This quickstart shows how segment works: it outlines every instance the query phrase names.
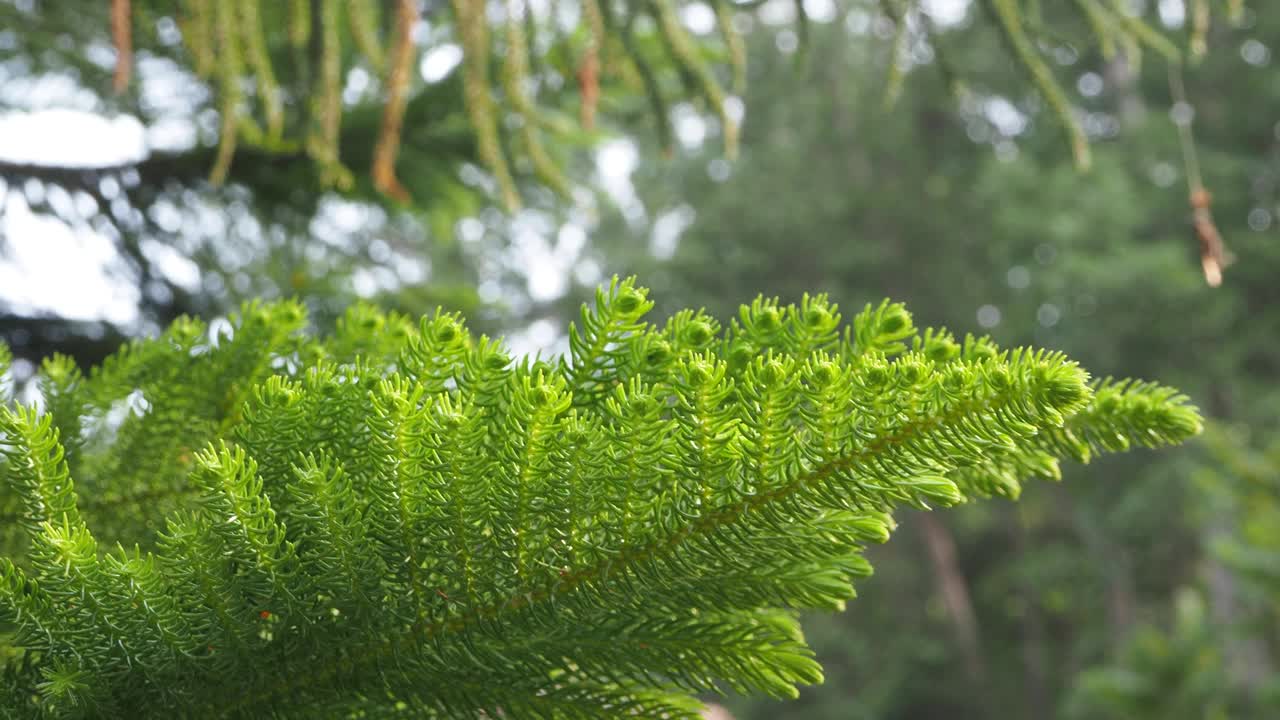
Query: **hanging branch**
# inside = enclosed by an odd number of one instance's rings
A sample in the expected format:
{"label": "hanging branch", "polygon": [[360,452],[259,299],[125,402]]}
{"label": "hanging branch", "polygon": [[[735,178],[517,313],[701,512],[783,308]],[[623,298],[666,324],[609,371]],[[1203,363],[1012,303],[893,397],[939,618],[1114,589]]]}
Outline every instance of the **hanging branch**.
{"label": "hanging branch", "polygon": [[216,2],[214,6],[219,61],[216,65],[219,83],[219,112],[221,117],[218,152],[209,179],[214,186],[221,186],[227,178],[236,147],[241,107],[242,92],[240,84],[241,66],[234,4],[230,2]]}
{"label": "hanging branch", "polygon": [[[596,112],[600,93],[599,80],[601,62],[605,41],[605,22],[598,0],[583,0],[583,10],[589,35],[587,47],[577,74],[581,98],[580,121],[583,128],[589,131],[594,129]],[[532,18],[532,11],[527,15]]]}
{"label": "hanging branch", "polygon": [[537,109],[528,92],[528,50],[522,28],[523,14],[527,11],[520,0],[506,0],[506,29],[507,53],[503,69],[503,83],[509,101],[521,120],[521,134],[529,160],[536,176],[540,181],[565,198],[571,198],[570,185],[547,151],[541,139]]}
{"label": "hanging branch", "polygon": [[504,206],[510,213],[519,210],[522,203],[501,146],[495,109],[490,93],[488,66],[490,50],[484,0],[451,0],[455,13],[457,27],[464,52],[463,63],[463,78],[465,102],[475,133],[480,157],[494,177]]}
{"label": "hanging branch", "polygon": [[357,47],[376,73],[381,74],[385,69],[385,55],[378,37],[378,3],[365,0],[348,0],[348,19],[351,33]]}
{"label": "hanging branch", "polygon": [[397,0],[394,39],[387,76],[387,100],[384,108],[381,128],[375,147],[371,173],[375,188],[402,203],[409,203],[412,197],[396,177],[395,166],[400,144],[404,114],[407,104],[413,56],[412,30],[417,18],[415,0]]}
{"label": "hanging branch", "polygon": [[255,75],[258,94],[265,110],[268,140],[272,143],[277,143],[282,139],[284,121],[283,108],[280,89],[278,85],[267,48],[261,8],[259,0],[239,0],[240,21],[244,30],[244,39],[249,61]]}
{"label": "hanging branch", "polygon": [[1197,60],[1203,57],[1207,50],[1207,38],[1210,22],[1210,8],[1207,0],[1191,0],[1191,31],[1189,43],[1190,53],[1193,60]]}
{"label": "hanging branch", "polygon": [[1234,25],[1238,26],[1243,22],[1244,16],[1244,0],[1228,0],[1227,4],[1229,21]]}
{"label": "hanging branch", "polygon": [[311,0],[291,0],[289,7],[288,22],[288,33],[290,42],[296,50],[305,51],[310,40],[311,24]]}
{"label": "hanging branch", "polygon": [[627,16],[620,29],[610,3],[601,6],[603,11],[602,15],[607,28],[621,38],[623,52],[617,55],[626,63],[622,67],[632,69],[639,78],[649,102],[651,113],[654,118],[658,143],[664,155],[670,155],[673,147],[669,108],[657,79],[656,72],[641,50],[635,38],[635,23],[638,16],[635,4],[629,5]]}
{"label": "hanging branch", "polygon": [[659,26],[671,50],[673,57],[679,65],[687,70],[696,82],[700,91],[720,119],[723,131],[724,152],[729,159],[736,158],[739,141],[739,128],[727,109],[724,92],[707,63],[698,55],[698,51],[678,17],[669,0],[651,0]]}
{"label": "hanging branch", "polygon": [[[1140,18],[1128,13],[1120,0],[1112,0],[1111,14],[1134,42],[1149,47],[1171,62],[1181,63],[1181,52],[1175,44]],[[1135,59],[1135,72],[1137,67]]]}
{"label": "hanging branch", "polygon": [[315,159],[321,170],[321,181],[323,185],[347,189],[351,186],[353,179],[349,171],[340,164],[339,144],[342,110],[342,58],[340,16],[340,0],[321,0],[320,92],[313,94],[313,115],[315,126],[308,142],[308,152]]}
{"label": "hanging branch", "polygon": [[745,92],[747,76],[747,55],[744,38],[733,26],[733,15],[734,9],[728,0],[714,0],[713,5],[718,29],[726,45],[732,76],[730,88],[735,95],[741,95]]}
{"label": "hanging branch", "polygon": [[1099,0],[1074,0],[1094,36],[1098,39],[1100,50],[1104,59],[1109,61],[1115,56],[1116,48],[1113,26],[1109,23],[1106,9],[1100,4]]}
{"label": "hanging branch", "polygon": [[122,93],[127,87],[130,81],[133,63],[130,0],[112,0],[111,15],[111,23],[113,39],[116,55],[113,78],[113,90],[117,93]]}
{"label": "hanging branch", "polygon": [[1085,171],[1092,165],[1087,135],[1076,117],[1062,89],[1043,60],[1036,51],[1022,24],[1021,14],[1016,0],[985,0],[985,5],[1000,27],[1010,48],[1058,119],[1071,147],[1076,167]]}
{"label": "hanging branch", "polygon": [[880,4],[883,12],[894,23],[894,33],[890,51],[891,55],[888,67],[883,102],[885,108],[890,109],[894,106],[901,92],[905,77],[905,64],[909,37],[906,13],[898,4],[898,0],[881,0]]}
{"label": "hanging branch", "polygon": [[[411,29],[394,20],[384,41],[380,4],[367,0],[288,0],[282,9],[284,28],[268,28],[261,0],[181,0],[181,32],[197,75],[212,78],[221,122],[219,144],[209,178],[215,183],[225,182],[238,142],[257,146],[269,153],[290,153],[301,143],[325,186],[348,189],[354,179],[341,162],[340,140],[345,70],[362,63],[374,69],[386,85],[387,99],[370,169],[375,188],[397,202],[411,197],[396,177],[395,166],[412,84],[413,57]],[[520,0],[508,0],[500,96],[489,66],[494,53],[487,0],[452,0],[455,36],[463,47],[462,90],[480,161],[493,176],[502,204],[512,211],[521,205],[512,163],[559,192],[570,187],[541,133],[563,130],[554,113],[540,112],[535,89],[544,74],[561,72],[538,57],[565,44],[583,49],[574,72],[580,96],[579,121],[588,132],[596,127],[606,79],[638,89],[647,97],[664,153],[673,149],[669,101],[704,101],[722,122],[725,156],[736,156],[740,132],[707,47],[684,25],[677,0],[582,0],[574,29],[559,2],[547,0],[547,30],[558,39],[537,43],[543,18]],[[1041,19],[1040,2],[1033,0],[983,0],[985,10],[1067,136],[1077,166],[1084,170],[1090,163],[1088,137],[1036,42],[1067,42]],[[1072,0],[1106,59],[1121,51],[1137,73],[1143,48],[1151,48],[1171,62],[1181,62],[1182,51],[1167,36],[1130,11],[1125,0]],[[914,39],[927,40],[935,51],[935,63],[953,93],[960,93],[960,80],[927,13],[911,0],[877,0],[894,27],[884,104],[892,106],[902,91],[909,68],[909,48]],[[760,7],[762,0],[708,0],[722,41],[730,92],[741,94],[748,78],[744,37],[734,28],[735,14]],[[130,0],[111,0],[111,35],[120,59],[112,82],[118,93],[129,84],[132,49]],[[1190,56],[1203,54],[1211,16],[1209,0],[1189,0]],[[802,1],[792,0],[800,46],[808,47],[810,19]],[[505,147],[505,111],[522,123],[512,148]],[[290,57],[289,88],[281,88],[277,55]],[[1227,0],[1225,11],[1238,22],[1243,12],[1243,0]],[[286,115],[286,100],[298,97],[297,120]],[[398,18],[417,3],[394,2]],[[288,125],[295,125],[301,138],[287,138]],[[251,84],[260,103],[244,96]],[[681,85],[664,85],[674,73]],[[355,47],[343,51],[347,33]]]}
{"label": "hanging branch", "polygon": [[1192,129],[1194,109],[1187,99],[1180,64],[1169,63],[1169,85],[1174,104],[1170,114],[1177,130],[1186,172],[1193,227],[1199,245],[1202,267],[1206,282],[1211,287],[1221,286],[1223,270],[1229,262],[1223,239],[1211,215],[1212,194],[1205,188],[1198,160]]}
{"label": "hanging branch", "polygon": [[201,77],[207,77],[213,72],[216,41],[212,10],[208,4],[208,0],[186,0],[187,10],[180,21],[180,25],[184,42],[191,53],[196,74]]}
{"label": "hanging branch", "polygon": [[1043,10],[1041,0],[1026,0],[1027,9],[1026,12],[1026,17],[1029,24],[1040,26],[1043,24]]}

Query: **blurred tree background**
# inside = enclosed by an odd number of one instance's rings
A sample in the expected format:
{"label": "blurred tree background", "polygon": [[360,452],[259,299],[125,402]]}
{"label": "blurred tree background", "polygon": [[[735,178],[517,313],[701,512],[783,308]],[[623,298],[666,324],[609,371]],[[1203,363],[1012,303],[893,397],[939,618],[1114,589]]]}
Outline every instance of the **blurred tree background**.
{"label": "blurred tree background", "polygon": [[[1280,244],[1280,89],[1272,55],[1280,43],[1280,11],[1226,2],[1233,21],[1207,24],[1208,1],[988,0],[669,3],[732,88],[728,58],[741,50],[719,36],[728,21],[745,47],[745,92],[716,113],[688,66],[659,67],[659,76],[623,72],[592,101],[581,62],[595,42],[578,26],[581,3],[529,3],[554,31],[526,33],[547,121],[562,137],[547,150],[573,186],[557,196],[556,178],[532,161],[527,137],[512,166],[522,209],[512,214],[464,100],[461,38],[441,2],[415,3],[414,43],[427,49],[414,69],[396,178],[408,201],[366,175],[379,135],[388,88],[374,63],[356,64],[343,79],[338,157],[247,140],[235,153],[222,184],[208,181],[221,149],[218,78],[201,72],[181,39],[196,3],[134,3],[133,82],[117,95],[110,3],[0,1],[0,337],[30,362],[58,350],[90,365],[130,334],[148,332],[183,312],[216,317],[247,297],[299,295],[323,322],[359,296],[418,315],[441,303],[465,310],[528,348],[557,349],[574,305],[608,273],[637,274],[668,307],[703,306],[720,316],[757,292],[795,301],[802,292],[828,291],[850,313],[885,296],[909,302],[920,322],[1062,349],[1094,369],[1167,381],[1189,393],[1216,422],[1203,443],[1183,451],[1127,456],[1068,470],[1067,483],[1032,487],[1017,505],[990,503],[939,517],[908,515],[897,541],[878,550],[877,573],[843,615],[812,618],[806,626],[828,676],[794,703],[728,700],[738,718],[1267,718],[1280,713],[1280,433]],[[33,118],[52,107],[73,109],[134,127],[144,151],[107,153],[103,162],[44,162],[21,155]],[[1214,196],[1213,215],[1235,259],[1218,288],[1207,288],[1188,195],[1189,167],[1175,120],[1188,117],[1170,77],[1183,78],[1194,113],[1199,173]],[[66,247],[59,262],[101,265],[112,310],[69,312],[16,281],[32,270],[32,246]],[[1052,100],[1036,90],[994,19],[1009,4],[1020,8],[1040,59],[1067,89],[1077,124],[1093,143],[1091,169],[1078,171]],[[670,55],[670,39],[651,21],[624,35],[640,58]],[[368,2],[385,47],[391,53],[396,3]],[[1139,18],[1165,38],[1115,34],[1106,28]],[[737,113],[743,120],[738,157],[725,155],[726,130]],[[346,53],[371,55],[352,14]],[[1186,53],[1182,73],[1171,76],[1161,41]],[[599,104],[605,126],[591,130],[576,117]],[[654,117],[650,80],[671,100]],[[312,35],[305,44],[270,43],[281,52],[313,52]],[[324,179],[336,167],[352,171],[348,183]],[[264,3],[267,21],[294,3]],[[267,37],[291,32],[282,14]],[[332,3],[306,1],[315,18]]]}

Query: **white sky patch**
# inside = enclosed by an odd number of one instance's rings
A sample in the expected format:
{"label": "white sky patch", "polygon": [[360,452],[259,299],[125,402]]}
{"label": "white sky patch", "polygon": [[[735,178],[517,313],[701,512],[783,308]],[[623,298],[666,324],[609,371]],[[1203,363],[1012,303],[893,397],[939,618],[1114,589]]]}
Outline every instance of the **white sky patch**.
{"label": "white sky patch", "polygon": [[543,318],[534,321],[522,331],[509,335],[503,339],[514,356],[532,356],[536,354],[544,358],[567,355],[569,348],[564,329],[550,320]]}
{"label": "white sky patch", "polygon": [[370,270],[363,268],[359,268],[352,273],[351,281],[354,292],[359,296],[366,299],[371,297],[379,290],[379,284],[377,278]]}
{"label": "white sky patch", "polygon": [[686,204],[682,204],[678,207],[662,214],[655,220],[650,239],[650,251],[655,257],[665,260],[670,259],[676,252],[681,234],[692,224],[696,217],[696,213],[692,207]]}
{"label": "white sky patch", "polygon": [[820,23],[828,23],[834,20],[836,16],[836,6],[834,0],[804,0],[803,5],[806,13],[812,21]]}
{"label": "white sky patch", "polygon": [[1157,7],[1159,16],[1163,25],[1168,28],[1173,29],[1181,28],[1185,24],[1186,18],[1186,8],[1184,0],[1159,0]]}
{"label": "white sky patch", "polygon": [[65,73],[54,73],[36,77],[24,75],[13,75],[5,71],[4,67],[0,65],[0,102],[7,106],[26,108],[44,108],[56,105],[87,112],[99,106],[98,98],[90,91],[82,87],[75,78]]}
{"label": "white sky patch", "polygon": [[144,126],[134,116],[126,115],[109,118],[83,111],[63,109],[50,109],[33,112],[16,112],[0,116],[0,158],[8,162],[70,167],[95,167],[139,160],[147,155]]}
{"label": "white sky patch", "polygon": [[604,142],[596,152],[596,166],[600,184],[615,203],[624,213],[629,220],[638,220],[642,215],[643,209],[630,178],[639,163],[639,152],[634,142],[624,139],[616,139]]}
{"label": "white sky patch", "polygon": [[[0,262],[0,300],[24,311],[50,313],[81,320],[104,320],[125,325],[137,321],[137,289],[110,279],[107,266],[120,260],[110,240],[82,227],[70,227],[58,218],[30,211],[24,192],[38,190],[36,183],[26,187],[7,187],[0,222],[4,262]],[[86,111],[66,107],[25,112],[13,112],[0,116],[0,158],[8,162],[69,167],[94,167],[140,160],[148,155],[147,131],[136,117],[125,115],[109,118]],[[64,105],[75,107],[57,82],[41,91]],[[49,201],[57,205],[56,193],[50,188]]]}
{"label": "white sky patch", "polygon": [[768,0],[757,10],[757,16],[762,23],[773,26],[792,24],[795,20],[795,13],[794,0]]}
{"label": "white sky patch", "polygon": [[432,49],[425,53],[420,63],[420,74],[427,83],[438,83],[447,77],[459,64],[462,60],[463,54],[461,47],[455,44],[445,44]]}
{"label": "white sky patch", "polygon": [[193,147],[197,144],[198,136],[197,129],[189,118],[172,117],[159,119],[146,128],[146,144],[152,149],[163,152],[179,152]]}
{"label": "white sky patch", "polygon": [[581,226],[574,223],[562,225],[557,232],[557,240],[554,253],[562,262],[570,262],[575,261],[587,243],[587,233]]}
{"label": "white sky patch", "polygon": [[569,266],[572,260],[567,261],[551,247],[545,227],[539,227],[542,223],[529,218],[527,213],[516,218],[513,222],[511,245],[509,255],[512,265],[525,274],[527,290],[531,299],[536,302],[547,302],[563,296],[569,288]]}
{"label": "white sky patch", "polygon": [[680,105],[674,110],[672,124],[677,138],[686,149],[695,149],[701,146],[706,138],[708,130],[706,121],[700,113],[688,105]]}
{"label": "white sky patch", "polygon": [[682,7],[680,11],[681,19],[685,26],[693,33],[699,35],[705,35],[715,31],[716,21],[714,11],[704,3],[697,3]]}
{"label": "white sky patch", "polygon": [[923,9],[934,21],[937,25],[942,26],[956,25],[964,21],[970,5],[970,0],[923,0],[922,5]]}
{"label": "white sky patch", "polygon": [[187,291],[193,293],[198,291],[201,285],[201,273],[199,265],[169,245],[153,239],[144,239],[139,244],[142,251],[170,281]]}
{"label": "white sky patch", "polygon": [[117,324],[128,324],[136,321],[138,299],[135,288],[111,282],[103,269],[118,258],[109,240],[86,229],[73,229],[57,219],[32,213],[18,193],[9,192],[4,210],[0,233],[11,240],[4,245],[4,262],[0,262],[0,283],[5,301],[25,311],[48,312],[79,320],[104,319]]}
{"label": "white sky patch", "polygon": [[739,96],[727,96],[724,102],[725,111],[729,118],[735,123],[741,125],[745,116],[746,109],[744,101]]}
{"label": "white sky patch", "polygon": [[1020,111],[1009,101],[1002,97],[993,97],[986,100],[983,107],[984,114],[987,118],[1003,136],[1009,137],[1021,134],[1026,128],[1028,120],[1027,116]]}

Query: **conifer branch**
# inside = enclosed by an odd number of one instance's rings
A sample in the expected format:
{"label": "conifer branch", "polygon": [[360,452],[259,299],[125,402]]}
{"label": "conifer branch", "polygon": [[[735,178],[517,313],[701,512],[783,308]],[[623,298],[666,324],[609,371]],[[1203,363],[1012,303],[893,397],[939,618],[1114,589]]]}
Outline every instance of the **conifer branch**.
{"label": "conifer branch", "polygon": [[[847,325],[825,296],[807,296],[796,306],[758,297],[725,326],[701,312],[682,311],[660,326],[642,319],[652,303],[633,280],[614,280],[571,332],[570,355],[562,363],[512,359],[498,343],[468,333],[459,315],[438,312],[417,324],[361,305],[351,309],[329,338],[302,335],[305,317],[297,304],[247,305],[215,339],[196,321],[180,320],[159,339],[134,342],[85,377],[62,359],[47,361],[38,380],[51,399],[44,413],[19,405],[0,408],[0,507],[18,506],[21,536],[0,535],[0,620],[18,629],[2,681],[14,689],[0,709],[39,718],[129,712],[144,717],[310,717],[403,707],[418,713],[470,718],[478,713],[565,717],[696,717],[696,694],[718,685],[786,697],[822,677],[791,612],[801,608],[839,609],[870,570],[861,550],[890,536],[895,507],[949,505],[986,494],[1016,495],[1027,476],[1054,476],[1058,458],[1176,443],[1199,431],[1199,416],[1177,392],[1146,383],[1088,382],[1084,372],[1057,353],[999,350],[986,340],[916,329],[902,305],[869,306]],[[171,508],[100,506],[99,499],[172,488]],[[108,552],[103,537],[140,546]]]}

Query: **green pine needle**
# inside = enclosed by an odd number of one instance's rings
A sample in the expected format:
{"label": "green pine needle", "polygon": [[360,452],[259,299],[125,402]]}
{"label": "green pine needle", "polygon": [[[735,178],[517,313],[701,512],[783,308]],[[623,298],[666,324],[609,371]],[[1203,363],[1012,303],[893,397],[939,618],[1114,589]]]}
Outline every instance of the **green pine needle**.
{"label": "green pine needle", "polygon": [[0,638],[0,717],[341,717],[403,714],[428,717],[697,718],[699,693],[722,688],[788,698],[823,675],[795,620],[801,608],[840,609],[870,570],[862,550],[892,536],[895,508],[946,506],[993,494],[1016,496],[1027,477],[1056,477],[1058,459],[1179,442],[1200,431],[1200,417],[1184,396],[1148,382],[1090,382],[1086,373],[1057,352],[998,349],[988,340],[917,328],[901,304],[870,305],[847,325],[826,295],[807,296],[796,306],[758,297],[725,326],[701,312],[683,311],[658,325],[645,318],[653,304],[634,280],[614,280],[569,331],[570,354],[560,362],[512,358],[499,342],[471,335],[458,315],[439,311],[418,323],[357,305],[327,338],[305,334],[305,314],[297,304],[249,305],[215,336],[194,320],[180,320],[159,338],[133,342],[84,378],[65,359],[48,361],[37,381],[48,397],[45,413],[21,405],[0,407],[0,506],[21,532],[0,535],[0,624],[17,632]]}

